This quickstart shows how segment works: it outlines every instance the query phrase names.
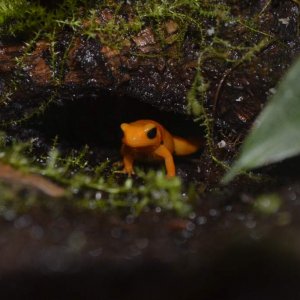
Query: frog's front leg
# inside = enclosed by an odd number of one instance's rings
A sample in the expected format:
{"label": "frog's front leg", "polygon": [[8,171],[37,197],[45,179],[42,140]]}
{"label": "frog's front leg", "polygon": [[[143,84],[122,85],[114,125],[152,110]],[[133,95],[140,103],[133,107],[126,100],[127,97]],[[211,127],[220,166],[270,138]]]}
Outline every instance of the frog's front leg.
{"label": "frog's front leg", "polygon": [[172,154],[168,149],[168,148],[163,145],[161,145],[155,150],[155,154],[156,154],[164,159],[168,177],[172,177],[175,176],[175,166]]}
{"label": "frog's front leg", "polygon": [[123,172],[128,174],[129,175],[133,174],[134,173],[133,168],[134,158],[130,151],[125,147],[123,146],[121,150],[123,158],[123,166],[124,164]]}

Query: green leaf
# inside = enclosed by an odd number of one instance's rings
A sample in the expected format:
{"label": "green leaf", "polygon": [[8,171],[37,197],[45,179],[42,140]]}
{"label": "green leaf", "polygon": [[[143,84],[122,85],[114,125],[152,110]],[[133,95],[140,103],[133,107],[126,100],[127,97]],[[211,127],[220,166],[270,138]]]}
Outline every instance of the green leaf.
{"label": "green leaf", "polygon": [[242,145],[240,155],[234,163],[232,167],[222,180],[222,183],[226,184],[230,181],[237,175],[244,171],[263,166],[300,154],[300,58],[288,72],[285,77],[279,85],[278,90],[263,110],[254,123],[252,129]]}

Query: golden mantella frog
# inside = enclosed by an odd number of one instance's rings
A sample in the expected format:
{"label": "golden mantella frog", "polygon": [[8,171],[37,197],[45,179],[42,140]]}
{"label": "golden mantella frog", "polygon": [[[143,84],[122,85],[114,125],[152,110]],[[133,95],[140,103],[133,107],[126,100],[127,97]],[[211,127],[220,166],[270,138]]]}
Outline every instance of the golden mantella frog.
{"label": "golden mantella frog", "polygon": [[175,166],[173,158],[174,154],[179,156],[192,154],[198,150],[200,146],[200,141],[190,139],[186,139],[176,136],[174,136],[160,124],[152,120],[139,120],[131,123],[122,123],[121,128],[123,132],[123,137],[122,141],[121,154],[123,158],[124,168],[124,172],[130,175],[133,173],[133,164],[135,160],[142,161],[147,161],[164,160],[166,168],[167,174],[170,177],[175,176]]}

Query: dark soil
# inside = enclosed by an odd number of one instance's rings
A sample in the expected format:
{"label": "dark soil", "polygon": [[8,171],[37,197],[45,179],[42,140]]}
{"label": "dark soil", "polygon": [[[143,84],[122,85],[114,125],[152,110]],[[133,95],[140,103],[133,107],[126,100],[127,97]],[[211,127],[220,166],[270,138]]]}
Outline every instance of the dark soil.
{"label": "dark soil", "polygon": [[34,299],[82,299],[98,297],[102,299],[112,299],[121,297],[125,299],[162,299],[171,297],[175,299],[194,299],[198,297],[206,299],[283,299],[296,299],[299,294],[299,239],[300,187],[299,183],[288,183],[280,187],[264,185],[265,191],[279,193],[283,204],[277,212],[267,215],[254,211],[252,205],[262,188],[247,186],[224,188],[209,193],[198,201],[196,213],[185,219],[157,212],[145,213],[136,218],[130,215],[123,216],[111,214],[88,213],[72,209],[56,200],[49,209],[35,209],[13,218],[8,215],[1,222],[1,281],[1,294],[7,299],[17,298]]}

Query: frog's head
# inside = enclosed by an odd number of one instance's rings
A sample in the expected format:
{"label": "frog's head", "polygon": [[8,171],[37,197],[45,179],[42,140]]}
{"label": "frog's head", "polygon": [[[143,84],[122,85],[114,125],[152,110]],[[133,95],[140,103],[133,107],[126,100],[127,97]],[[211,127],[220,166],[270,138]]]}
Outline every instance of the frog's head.
{"label": "frog's head", "polygon": [[156,123],[153,123],[149,120],[145,120],[143,121],[138,121],[131,123],[122,123],[121,128],[123,132],[123,137],[122,142],[128,146],[134,148],[157,146],[161,143],[161,133]]}

